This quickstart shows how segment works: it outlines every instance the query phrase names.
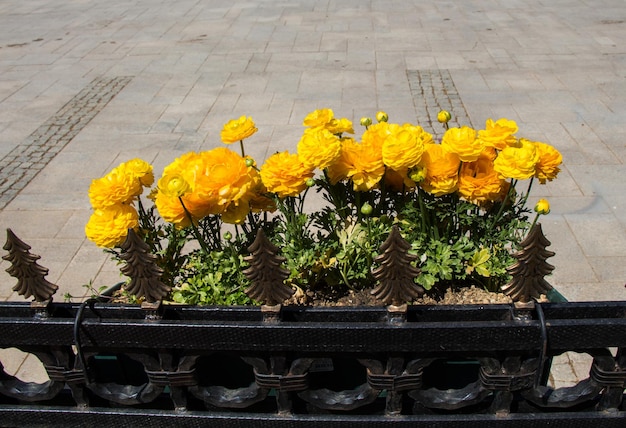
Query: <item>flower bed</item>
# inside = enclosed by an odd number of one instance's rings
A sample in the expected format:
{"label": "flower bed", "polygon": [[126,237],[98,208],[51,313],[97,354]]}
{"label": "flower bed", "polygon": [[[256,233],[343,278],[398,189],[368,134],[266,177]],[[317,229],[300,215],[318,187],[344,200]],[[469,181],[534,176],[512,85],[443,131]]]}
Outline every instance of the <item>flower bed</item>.
{"label": "flower bed", "polygon": [[[251,283],[244,273],[249,266],[248,250],[260,229],[284,257],[285,276],[273,278],[293,289],[299,303],[307,303],[307,295],[314,300],[328,300],[375,287],[378,279],[371,265],[384,262],[381,247],[394,227],[409,245],[404,263],[414,267],[407,275],[414,284],[408,300],[427,294],[441,294],[452,285],[470,284],[496,292],[511,279],[507,268],[515,262],[511,252],[516,251],[531,226],[527,204],[533,182],[546,183],[557,176],[562,156],[550,145],[517,137],[518,125],[508,119],[486,120],[485,129],[447,128],[448,113],[441,113],[443,135],[440,142],[418,125],[389,123],[387,115],[379,111],[376,124],[366,117],[360,120],[365,129],[358,143],[352,136],[355,132],[349,119],[335,117],[331,109],[321,109],[308,114],[303,121],[305,128],[295,154],[286,151],[270,155],[261,165],[245,153],[244,142],[257,132],[253,120],[244,116],[225,124],[220,136],[225,144],[239,143],[241,154],[222,146],[205,152],[184,154],[168,165],[147,198],[154,203],[149,209],[140,194],[155,181],[151,165],[139,159],[125,162],[92,183],[88,193],[95,212],[86,227],[87,237],[119,259],[129,229],[134,229],[156,259],[170,301],[192,304],[248,304],[254,302],[244,292]],[[549,212],[549,203],[542,199],[535,207],[536,217]],[[188,241],[195,241],[197,250],[184,252]],[[312,208],[307,205],[306,197],[317,199]]]}

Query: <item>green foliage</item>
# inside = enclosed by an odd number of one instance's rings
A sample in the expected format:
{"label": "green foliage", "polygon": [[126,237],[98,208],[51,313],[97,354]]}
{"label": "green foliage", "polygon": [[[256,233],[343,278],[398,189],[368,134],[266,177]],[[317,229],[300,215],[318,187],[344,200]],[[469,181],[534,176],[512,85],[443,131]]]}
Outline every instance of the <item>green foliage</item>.
{"label": "green foliage", "polygon": [[172,302],[196,305],[248,305],[253,303],[243,291],[249,284],[247,279],[241,271],[246,268],[243,256],[229,249],[222,251],[214,250],[207,254],[201,251],[197,251],[191,254],[187,263],[183,270],[185,275],[182,279],[182,283],[172,289],[171,298]]}

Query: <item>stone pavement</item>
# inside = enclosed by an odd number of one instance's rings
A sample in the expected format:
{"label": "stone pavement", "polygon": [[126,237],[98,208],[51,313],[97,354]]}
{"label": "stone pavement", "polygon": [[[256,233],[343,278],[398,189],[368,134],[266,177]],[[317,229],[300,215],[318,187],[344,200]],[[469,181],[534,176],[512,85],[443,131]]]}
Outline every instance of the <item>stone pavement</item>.
{"label": "stone pavement", "polygon": [[[441,108],[451,109],[461,123],[481,127],[487,118],[506,117],[518,121],[521,136],[555,145],[564,155],[564,166],[558,180],[545,186],[534,186],[534,198],[549,197],[553,211],[542,223],[557,255],[549,261],[557,267],[550,281],[570,300],[620,300],[626,298],[626,195],[624,191],[626,140],[626,8],[622,0],[474,0],[433,2],[389,0],[296,0],[285,2],[266,0],[109,0],[105,1],[4,0],[0,5],[0,223],[32,246],[50,272],[48,279],[60,286],[57,301],[67,292],[80,299],[90,293],[82,286],[93,279],[95,285],[116,283],[120,275],[101,250],[85,240],[83,227],[90,214],[87,192],[90,182],[121,162],[138,156],[154,164],[156,172],[183,152],[220,146],[219,131],[227,120],[244,115],[252,116],[260,130],[248,146],[257,161],[277,150],[294,149],[302,130],[302,118],[315,108],[330,107],[339,115],[356,121],[384,109],[393,121],[425,124]],[[567,354],[556,364],[552,380],[564,386],[587,376],[589,366],[583,355]],[[9,372],[37,378],[34,358],[3,349],[0,358]],[[0,261],[0,300],[21,300],[11,290],[14,282]]]}

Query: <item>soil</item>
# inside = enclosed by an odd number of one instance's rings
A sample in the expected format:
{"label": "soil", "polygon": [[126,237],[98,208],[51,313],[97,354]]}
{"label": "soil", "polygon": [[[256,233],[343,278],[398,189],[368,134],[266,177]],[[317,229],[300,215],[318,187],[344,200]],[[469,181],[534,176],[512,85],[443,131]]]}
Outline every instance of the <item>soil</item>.
{"label": "soil", "polygon": [[[423,296],[412,302],[412,304],[437,305],[486,304],[505,304],[513,302],[508,295],[501,293],[496,293],[472,286],[454,289],[449,288],[441,295],[433,295]],[[371,290],[367,289],[358,291],[351,291],[342,296],[322,295],[309,291],[305,292],[298,290],[286,304],[293,304],[319,306],[383,306],[382,302],[378,300],[371,294]]]}

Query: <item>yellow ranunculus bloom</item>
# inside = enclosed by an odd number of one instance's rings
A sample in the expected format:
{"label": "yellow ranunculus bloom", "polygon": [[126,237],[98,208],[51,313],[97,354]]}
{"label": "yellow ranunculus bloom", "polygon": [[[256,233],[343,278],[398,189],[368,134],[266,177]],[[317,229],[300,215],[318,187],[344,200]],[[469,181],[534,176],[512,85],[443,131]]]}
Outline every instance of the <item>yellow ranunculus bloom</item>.
{"label": "yellow ranunculus bloom", "polygon": [[326,129],[318,128],[306,129],[297,147],[298,154],[301,162],[308,168],[314,169],[318,168],[322,170],[326,168],[336,160],[340,156],[341,143],[338,137]]}
{"label": "yellow ranunculus bloom", "polygon": [[426,169],[426,175],[423,181],[420,182],[420,186],[426,191],[437,196],[452,193],[457,190],[458,180],[458,172],[460,164],[460,160],[457,154],[445,151],[441,145],[435,144],[427,144],[419,166]]}
{"label": "yellow ranunculus bloom", "polygon": [[85,228],[86,237],[100,247],[111,248],[121,245],[125,240],[128,233],[128,229],[138,229],[138,212],[131,206],[123,204],[115,204],[102,209],[96,209],[92,214]]}
{"label": "yellow ranunculus bloom", "polygon": [[332,109],[324,108],[326,109],[319,109],[307,114],[303,121],[303,125],[310,128],[324,127],[333,120],[334,114]]}
{"label": "yellow ranunculus bloom", "polygon": [[559,165],[562,163],[562,154],[552,146],[541,142],[535,142],[535,146],[539,154],[539,160],[536,166],[536,170],[535,175],[539,180],[541,184],[545,184],[548,181],[552,181],[560,171]]}
{"label": "yellow ranunculus bloom", "polygon": [[247,201],[240,201],[238,202],[229,204],[221,216],[222,220],[226,223],[233,224],[242,224],[246,219],[246,217],[250,211],[250,207]]}
{"label": "yellow ranunculus bloom", "polygon": [[[157,209],[164,221],[174,224],[178,228],[183,228],[189,226],[191,223],[189,216],[193,216],[191,213],[187,214],[179,197],[170,194],[166,194],[159,191],[156,195],[154,202]],[[195,217],[193,221],[197,223],[198,217]]]}
{"label": "yellow ranunculus bloom", "polygon": [[253,121],[250,117],[242,116],[238,119],[233,119],[225,124],[221,132],[221,138],[224,143],[229,144],[237,142],[247,138],[257,132],[257,129]]}
{"label": "yellow ranunculus bloom", "polygon": [[493,162],[488,152],[480,156],[475,162],[463,163],[459,177],[458,191],[461,196],[467,200],[477,204],[483,203],[487,201],[496,201],[500,199],[502,188],[504,181],[493,168]]}
{"label": "yellow ranunculus bloom", "polygon": [[[182,198],[184,205],[196,221],[210,214],[221,214],[231,202],[235,202],[248,197],[248,193],[255,185],[258,174],[254,168],[247,166],[245,158],[223,146],[212,150],[199,153],[188,153],[178,158],[164,169],[163,177],[179,177],[189,185],[190,189],[184,192]],[[180,201],[177,202],[177,195],[173,201],[163,195],[157,195],[157,208],[162,217],[168,221],[183,227],[190,222],[181,213]],[[178,185],[185,187],[181,180]]]}
{"label": "yellow ranunculus bloom", "polygon": [[382,146],[382,155],[384,164],[389,167],[398,171],[414,167],[419,163],[423,152],[425,142],[432,141],[432,136],[426,132],[419,126],[403,125],[401,128],[391,127],[391,133],[385,140]]}
{"label": "yellow ranunculus bloom", "polygon": [[164,175],[158,182],[158,190],[168,196],[181,197],[185,194],[189,192],[191,188],[189,184],[181,175],[177,174],[170,175]]}
{"label": "yellow ranunculus bloom", "polygon": [[516,137],[514,135],[518,130],[518,126],[515,121],[504,118],[500,118],[496,122],[489,118],[486,122],[485,129],[478,131],[478,138],[483,142],[485,146],[492,147],[498,150],[503,150],[505,147],[515,145],[516,141]]}
{"label": "yellow ranunculus bloom", "polygon": [[384,176],[384,181],[386,189],[399,192],[415,188],[416,184],[409,176],[408,169],[396,170],[390,168],[386,168]]}
{"label": "yellow ranunculus bloom", "polygon": [[379,147],[375,144],[363,142],[359,144],[352,139],[343,139],[342,143],[340,156],[336,162],[329,166],[328,171],[329,179],[332,184],[345,180],[352,180],[354,191],[365,191],[370,190],[376,186],[382,178],[385,172],[385,168],[382,158],[382,154]]}
{"label": "yellow ranunculus bloom", "polygon": [[270,156],[260,170],[260,175],[263,183],[269,192],[276,193],[281,199],[289,196],[294,197],[298,195],[307,188],[306,181],[314,176],[312,168],[307,168],[300,159],[299,155],[295,154],[290,154],[286,151]]}
{"label": "yellow ranunculus bloom", "polygon": [[154,182],[154,178],[153,169],[152,165],[145,161],[138,158],[136,158],[129,161],[122,163],[119,168],[132,175],[139,180],[144,187],[150,187]]}
{"label": "yellow ranunculus bloom", "polygon": [[500,152],[494,161],[494,169],[500,174],[502,178],[508,179],[508,178],[520,180],[524,180],[532,177],[536,171],[536,165],[539,160],[539,153],[534,143],[524,139],[520,139],[519,143],[519,147],[508,146]]}
{"label": "yellow ranunculus bloom", "polygon": [[340,119],[333,119],[325,125],[325,128],[333,134],[344,134],[342,133],[354,134],[353,126],[351,121],[346,118],[342,118]]}
{"label": "yellow ranunculus bloom", "polygon": [[380,152],[381,160],[382,158],[382,148],[385,141],[391,134],[393,128],[398,128],[398,125],[393,125],[386,122],[382,122],[369,126],[367,130],[362,134],[362,143],[371,147],[371,148]]}
{"label": "yellow ranunculus bloom", "polygon": [[132,174],[123,169],[118,167],[109,172],[106,176],[98,179],[92,180],[89,190],[89,196],[91,204],[94,209],[103,209],[118,204],[129,203],[142,193],[143,188],[140,181]]}
{"label": "yellow ranunculus bloom", "polygon": [[195,188],[192,184],[193,191],[199,195],[206,195],[210,198],[215,198],[217,205],[221,207],[220,210],[230,203],[245,197],[255,184],[257,172],[253,167],[248,167],[244,158],[236,153],[223,147],[220,147],[201,153],[203,167],[202,174],[197,177]]}
{"label": "yellow ranunculus bloom", "polygon": [[450,153],[454,153],[458,155],[461,161],[466,162],[472,162],[478,159],[484,148],[484,144],[480,140],[476,138],[477,134],[475,130],[466,126],[458,128],[450,128],[444,133],[441,144],[442,148]]}

